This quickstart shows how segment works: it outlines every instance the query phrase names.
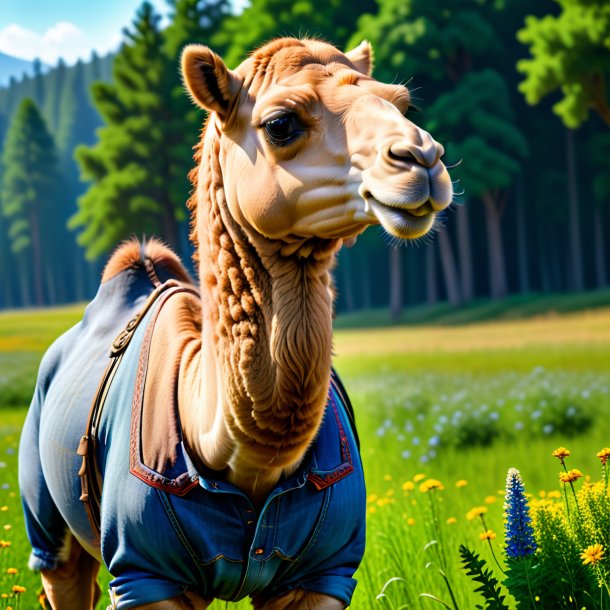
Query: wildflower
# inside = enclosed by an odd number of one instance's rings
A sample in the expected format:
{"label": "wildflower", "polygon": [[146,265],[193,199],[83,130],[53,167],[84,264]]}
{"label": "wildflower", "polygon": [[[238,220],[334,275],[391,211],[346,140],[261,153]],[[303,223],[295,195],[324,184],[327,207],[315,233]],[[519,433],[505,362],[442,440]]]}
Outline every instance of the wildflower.
{"label": "wildflower", "polygon": [[552,499],[559,499],[561,496],[560,492],[556,490],[551,490],[553,491],[549,491],[547,495],[547,498]]}
{"label": "wildflower", "polygon": [[372,494],[368,496],[367,501],[369,503],[373,503],[377,501],[378,497],[378,495],[376,494]]}
{"label": "wildflower", "polygon": [[1,507],[0,506],[0,511],[3,512],[5,512],[9,510],[9,507],[5,505]]}
{"label": "wildflower", "polygon": [[601,461],[602,465],[605,467],[609,457],[610,457],[610,448],[606,447],[599,451],[596,455]]}
{"label": "wildflower", "polygon": [[392,476],[389,474],[385,474],[387,475],[383,475],[385,476],[383,477],[385,481],[390,481],[392,480]]}
{"label": "wildflower", "polygon": [[562,461],[567,457],[570,456],[570,451],[564,447],[560,447],[553,451],[552,455]]}
{"label": "wildflower", "polygon": [[4,540],[0,539],[0,549],[5,548],[11,546],[12,543],[9,541]]}
{"label": "wildflower", "polygon": [[15,584],[12,588],[12,592],[18,595],[25,592],[26,590],[26,588],[22,586],[16,585]]}
{"label": "wildflower", "polygon": [[405,481],[407,482],[403,483],[402,488],[405,491],[411,491],[413,490],[415,486],[413,482],[411,481]]}
{"label": "wildflower", "polygon": [[533,554],[536,549],[528,503],[525,494],[524,485],[518,470],[512,467],[507,474],[505,503],[504,507],[506,518],[505,529],[506,553],[509,558],[521,557]]}
{"label": "wildflower", "polygon": [[491,530],[487,529],[486,532],[480,534],[480,539],[483,540],[492,540],[496,538],[496,534]]}
{"label": "wildflower", "polygon": [[446,521],[447,524],[449,525],[457,523],[457,519],[454,517],[449,517]]}
{"label": "wildflower", "polygon": [[580,556],[583,561],[584,566],[588,564],[594,565],[601,561],[604,557],[604,549],[601,544],[597,543],[592,545],[588,547],[582,552]]}
{"label": "wildflower", "polygon": [[441,490],[445,488],[439,480],[433,479],[428,479],[422,483],[419,488],[422,493],[426,493],[431,490],[437,489]]}
{"label": "wildflower", "polygon": [[411,517],[407,519],[407,524],[411,526],[413,526],[415,523],[415,519]]}
{"label": "wildflower", "polygon": [[473,520],[488,512],[488,511],[487,507],[481,506],[479,507],[475,507],[469,511],[466,515],[467,520]]}
{"label": "wildflower", "polygon": [[13,567],[6,569],[6,573],[9,575],[14,575],[18,574],[18,570],[15,568],[11,568]]}
{"label": "wildflower", "polygon": [[8,531],[12,529],[12,525],[8,524],[7,524],[3,526],[3,529],[6,531]]}
{"label": "wildflower", "polygon": [[420,474],[416,474],[413,478],[413,481],[416,483],[426,478],[426,475],[421,473]]}
{"label": "wildflower", "polygon": [[490,496],[492,495],[485,497],[484,502],[487,504],[492,504],[496,502],[497,500],[496,496]]}
{"label": "wildflower", "polygon": [[560,473],[559,476],[560,482],[564,483],[571,483],[575,481],[583,476],[581,471],[577,469],[572,469],[569,471]]}
{"label": "wildflower", "polygon": [[455,484],[456,487],[459,488],[463,487],[467,485],[467,481],[463,479],[462,480],[458,480]]}

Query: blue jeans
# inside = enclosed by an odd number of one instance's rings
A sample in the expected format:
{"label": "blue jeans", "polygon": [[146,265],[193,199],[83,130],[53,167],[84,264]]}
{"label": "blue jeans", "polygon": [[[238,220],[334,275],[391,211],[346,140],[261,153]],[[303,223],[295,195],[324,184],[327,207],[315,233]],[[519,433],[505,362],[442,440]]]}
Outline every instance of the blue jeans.
{"label": "blue jeans", "polygon": [[323,424],[297,473],[279,482],[258,512],[244,493],[222,479],[221,473],[195,468],[182,444],[179,418],[175,417],[175,429],[167,431],[177,439],[172,458],[159,467],[144,463],[137,417],[138,405],[133,405],[136,374],[147,318],[138,327],[110,387],[99,427],[97,463],[103,478],[100,539],[92,529],[81,501],[78,471],[82,460],[75,453],[85,429],[90,404],[107,361],[108,346],[121,327],[140,307],[152,288],[138,271],[126,271],[103,285],[81,322],[53,345],[42,362],[35,394],[24,428],[20,450],[20,479],[27,530],[33,548],[30,564],[35,569],[52,569],[58,565],[60,551],[69,528],[86,550],[103,559],[114,578],[110,585],[119,610],[174,597],[189,589],[205,598],[236,600],[249,596],[265,600],[298,588],[324,593],[349,604],[356,584],[353,577],[365,549],[365,492],[361,461],[348,411],[334,379],[331,384]]}

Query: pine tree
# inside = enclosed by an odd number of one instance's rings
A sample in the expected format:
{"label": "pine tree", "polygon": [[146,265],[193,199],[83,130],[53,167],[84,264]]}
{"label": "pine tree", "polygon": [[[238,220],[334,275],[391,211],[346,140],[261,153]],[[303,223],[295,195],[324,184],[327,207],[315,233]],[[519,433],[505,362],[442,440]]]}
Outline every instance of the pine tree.
{"label": "pine tree", "polygon": [[93,87],[94,102],[106,125],[99,130],[99,142],[92,147],[80,146],[75,155],[81,167],[83,179],[91,181],[89,189],[78,201],[79,209],[70,222],[70,227],[82,229],[78,237],[79,243],[85,247],[88,258],[94,258],[107,251],[118,241],[132,234],[158,234],[180,251],[178,224],[184,217],[185,192],[177,200],[171,186],[171,140],[176,137],[171,131],[172,112],[167,100],[167,79],[166,59],[162,52],[163,39],[159,26],[160,17],[155,13],[151,4],[146,1],[138,10],[132,29],[123,31],[127,39],[115,59],[113,70],[114,84],[96,83]]}
{"label": "pine tree", "polygon": [[[21,103],[9,127],[3,152],[2,211],[8,222],[8,231],[12,252],[19,256],[24,282],[32,277],[36,304],[41,305],[44,301],[44,271],[50,271],[50,260],[52,260],[51,243],[58,239],[57,214],[57,191],[59,176],[54,142],[38,109],[32,100],[26,98]],[[51,282],[47,281],[47,289],[52,290]]]}
{"label": "pine tree", "polygon": [[66,83],[67,68],[65,62],[60,58],[56,67],[47,75],[44,105],[42,108],[47,124],[51,133],[56,134],[60,119],[61,111],[61,96]]}
{"label": "pine tree", "polygon": [[610,4],[605,0],[555,0],[562,10],[558,16],[548,14],[542,18],[528,16],[525,21],[525,27],[518,32],[518,39],[529,47],[532,58],[520,60],[517,67],[526,77],[519,87],[529,104],[537,104],[543,97],[560,90],[563,98],[552,107],[568,128],[577,128],[586,120],[590,109],[594,110],[605,123],[610,127],[610,100],[607,81],[610,74],[610,57],[608,46],[610,35]]}
{"label": "pine tree", "polygon": [[378,7],[374,0],[352,0],[348,8],[342,0],[302,0],[298,2],[287,2],[283,0],[253,0],[240,15],[227,19],[214,41],[228,48],[225,59],[229,66],[234,66],[242,61],[252,49],[277,36],[317,37],[327,40],[340,48],[344,47],[355,28],[358,18],[363,14],[376,12]]}
{"label": "pine tree", "polygon": [[[425,99],[436,100],[433,104],[426,104],[417,121],[444,144],[450,142],[445,159],[452,161],[462,160],[462,166],[451,174],[464,177],[463,187],[469,197],[479,197],[484,203],[489,254],[489,271],[492,296],[497,299],[508,292],[502,240],[501,220],[506,191],[519,167],[518,160],[527,152],[527,143],[514,124],[510,93],[502,74],[490,65],[502,59],[503,47],[494,26],[499,14],[496,4],[487,0],[458,0],[449,4],[439,0],[384,0],[377,15],[365,15],[359,22],[359,28],[350,41],[352,47],[365,37],[372,42],[376,52],[375,75],[382,80],[391,81],[404,77],[414,81],[409,83],[417,106],[422,95],[419,86],[424,85]],[[447,293],[454,304],[473,297],[472,281],[462,281],[459,290],[453,250],[446,229],[442,228],[438,240]],[[503,167],[485,176],[486,189],[481,190],[479,170],[482,163],[499,161],[500,155],[493,159],[497,143],[500,147]],[[484,132],[475,151],[463,148],[465,134],[461,128],[465,124]],[[481,92],[472,86],[490,86],[497,98],[496,103],[477,108],[476,103],[483,103]],[[472,260],[470,245],[463,237],[467,232],[459,231],[462,266]],[[508,140],[505,147],[501,138],[506,130]],[[492,155],[489,159],[480,158],[485,153]],[[459,113],[462,123],[453,119]],[[468,166],[472,161],[474,165],[470,174]]]}

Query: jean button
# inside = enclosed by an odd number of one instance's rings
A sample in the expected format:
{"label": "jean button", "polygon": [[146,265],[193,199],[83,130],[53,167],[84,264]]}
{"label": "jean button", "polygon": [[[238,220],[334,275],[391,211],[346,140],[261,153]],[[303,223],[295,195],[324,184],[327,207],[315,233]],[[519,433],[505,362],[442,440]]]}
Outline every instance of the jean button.
{"label": "jean button", "polygon": [[258,548],[254,551],[255,555],[262,555],[264,553],[264,549],[262,548]]}

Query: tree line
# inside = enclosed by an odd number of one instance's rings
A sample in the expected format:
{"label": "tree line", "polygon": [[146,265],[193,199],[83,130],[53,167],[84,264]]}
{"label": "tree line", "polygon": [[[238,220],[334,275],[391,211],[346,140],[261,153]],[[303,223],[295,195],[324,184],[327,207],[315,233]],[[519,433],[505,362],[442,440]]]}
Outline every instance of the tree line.
{"label": "tree line", "polygon": [[404,249],[368,230],[353,248],[342,250],[336,275],[339,311],[388,306],[396,318],[402,307],[445,300],[456,306],[484,296],[498,299],[515,292],[584,290],[606,286],[610,211],[610,112],[606,81],[610,71],[610,57],[603,45],[610,36],[610,6],[602,0],[559,0],[555,2],[482,0],[352,0],[304,0],[296,4],[278,0],[254,0],[238,15],[227,0],[168,0],[171,21],[163,29],[151,3],[141,4],[117,54],[106,60],[104,75],[99,57],[69,69],[61,64],[49,74],[37,73],[0,91],[0,138],[4,139],[0,169],[0,307],[53,303],[90,297],[104,259],[118,241],[134,234],[162,236],[187,262],[191,255],[185,204],[189,191],[187,177],[203,116],[185,96],[176,65],[182,46],[195,40],[209,45],[235,67],[251,49],[277,35],[318,36],[346,49],[368,38],[375,50],[375,77],[386,82],[407,82],[414,102],[407,115],[445,145],[445,160],[456,183],[456,201],[431,238]]}

